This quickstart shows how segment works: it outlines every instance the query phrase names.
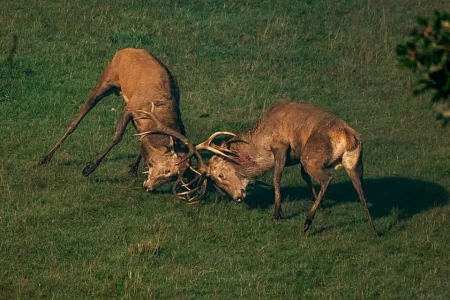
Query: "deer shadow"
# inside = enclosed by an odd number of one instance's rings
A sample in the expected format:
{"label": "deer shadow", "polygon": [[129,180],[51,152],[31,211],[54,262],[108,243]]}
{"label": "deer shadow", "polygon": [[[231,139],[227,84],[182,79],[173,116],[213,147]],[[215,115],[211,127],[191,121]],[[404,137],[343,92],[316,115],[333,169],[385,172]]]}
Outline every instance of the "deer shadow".
{"label": "deer shadow", "polygon": [[[406,219],[410,218],[414,215],[427,210],[433,207],[448,204],[449,196],[448,190],[438,184],[421,180],[398,177],[388,177],[390,178],[370,179],[364,179],[364,190],[366,198],[370,205],[370,210],[371,214],[374,219],[389,215],[392,209],[396,209],[398,214],[397,219]],[[328,209],[339,203],[359,201],[356,191],[350,181],[339,183],[332,183],[329,187],[322,202],[323,208]],[[249,209],[268,208],[274,204],[274,192],[273,188],[263,188],[255,187],[249,194],[245,201]],[[305,183],[297,187],[287,187],[281,188],[282,199],[289,195],[290,201],[302,201],[306,198],[310,202],[312,207],[311,192]],[[285,216],[288,218],[293,216]],[[318,185],[316,189],[318,192]]]}

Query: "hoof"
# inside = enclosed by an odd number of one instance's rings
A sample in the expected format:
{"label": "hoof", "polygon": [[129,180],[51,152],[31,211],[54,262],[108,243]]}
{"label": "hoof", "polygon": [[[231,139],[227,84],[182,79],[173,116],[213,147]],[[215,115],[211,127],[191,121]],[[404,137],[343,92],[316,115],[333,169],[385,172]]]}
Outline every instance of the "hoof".
{"label": "hoof", "polygon": [[51,156],[47,156],[43,157],[39,162],[38,165],[45,165],[49,163],[51,159]]}
{"label": "hoof", "polygon": [[94,163],[90,162],[92,163],[90,163],[83,169],[82,174],[85,177],[89,176],[97,167],[98,165]]}
{"label": "hoof", "polygon": [[282,218],[281,214],[277,214],[276,216],[275,213],[272,217],[272,220],[277,221],[278,221]]}
{"label": "hoof", "polygon": [[128,176],[131,177],[137,177],[137,168],[131,168],[128,173]]}
{"label": "hoof", "polygon": [[129,169],[130,168],[128,173],[129,177],[137,177],[138,174],[139,164],[133,164],[133,163],[129,165]]}
{"label": "hoof", "polygon": [[303,227],[303,232],[305,233],[310,229],[312,225],[312,221],[311,219],[307,219],[305,222],[304,226]]}
{"label": "hoof", "polygon": [[371,233],[374,238],[378,238],[380,236],[376,230],[375,229],[371,229]]}

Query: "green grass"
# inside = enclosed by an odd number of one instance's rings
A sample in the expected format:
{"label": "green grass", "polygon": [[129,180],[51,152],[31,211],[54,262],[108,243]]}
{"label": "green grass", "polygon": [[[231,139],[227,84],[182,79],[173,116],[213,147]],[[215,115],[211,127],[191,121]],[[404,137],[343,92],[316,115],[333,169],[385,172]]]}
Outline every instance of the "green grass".
{"label": "green grass", "polygon": [[[411,91],[412,75],[396,67],[394,46],[406,36],[418,15],[430,15],[434,9],[450,10],[450,3],[444,0],[356,1],[191,1],[33,1],[18,0],[2,3],[0,17],[0,299],[212,299],[446,299],[450,293],[450,259],[448,254],[450,219],[448,192],[450,185],[450,127],[442,128],[430,109],[427,95],[413,99]],[[311,205],[310,196],[296,166],[285,170],[282,185],[284,220],[272,222],[273,189],[254,188],[246,203],[240,205],[211,192],[198,206],[177,202],[167,186],[161,193],[145,193],[142,188],[143,176],[129,179],[127,166],[137,151],[137,139],[130,128],[124,139],[88,179],[80,175],[83,167],[105,147],[112,137],[123,100],[111,95],[96,107],[62,146],[49,166],[38,167],[38,160],[64,132],[114,53],[123,47],[142,47],[158,56],[177,76],[181,91],[181,109],[188,136],[194,142],[200,142],[217,130],[240,131],[253,123],[271,104],[284,99],[310,102],[334,112],[362,134],[365,145],[365,186],[375,225],[382,235],[378,240],[370,236],[365,215],[348,178],[338,171],[308,236],[301,233],[301,226]],[[270,173],[263,178],[270,183]],[[16,35],[17,47],[12,51]]]}

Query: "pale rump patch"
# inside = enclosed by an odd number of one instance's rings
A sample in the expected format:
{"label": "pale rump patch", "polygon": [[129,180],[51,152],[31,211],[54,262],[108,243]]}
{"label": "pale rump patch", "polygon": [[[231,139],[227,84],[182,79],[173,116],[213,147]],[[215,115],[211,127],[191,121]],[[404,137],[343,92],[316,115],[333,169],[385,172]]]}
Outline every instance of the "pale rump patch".
{"label": "pale rump patch", "polygon": [[334,165],[336,161],[340,158],[341,158],[345,151],[346,147],[346,141],[345,136],[343,136],[339,134],[332,134],[330,138],[331,139],[332,153],[330,160],[330,161],[336,168],[337,166],[338,165]]}
{"label": "pale rump patch", "polygon": [[[359,159],[361,148],[355,144],[356,142],[353,137],[349,138],[344,131],[339,130],[331,133],[330,137],[332,148],[332,154],[330,162],[332,167],[336,169],[343,167],[346,169],[354,169]],[[349,151],[348,149],[353,149]]]}
{"label": "pale rump patch", "polygon": [[352,170],[355,168],[359,160],[360,156],[361,149],[359,147],[354,150],[345,152],[343,155],[342,160],[342,164],[345,169]]}

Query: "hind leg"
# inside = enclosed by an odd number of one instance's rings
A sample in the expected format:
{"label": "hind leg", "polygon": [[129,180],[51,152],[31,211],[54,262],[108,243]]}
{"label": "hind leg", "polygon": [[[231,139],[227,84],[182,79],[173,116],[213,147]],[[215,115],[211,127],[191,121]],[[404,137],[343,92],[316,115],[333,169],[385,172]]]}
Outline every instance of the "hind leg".
{"label": "hind leg", "polygon": [[320,166],[305,166],[308,173],[311,176],[320,184],[320,190],[315,200],[313,205],[308,214],[304,224],[303,231],[306,232],[310,229],[313,220],[317,209],[319,207],[327,189],[332,180],[332,176],[325,169]]}
{"label": "hind leg", "polygon": [[358,161],[355,167],[351,168],[346,167],[344,163],[344,167],[352,182],[358,194],[361,203],[367,216],[369,224],[369,228],[373,236],[377,238],[378,234],[373,224],[373,222],[369,211],[367,206],[367,202],[363,191],[363,167],[362,160],[358,160]]}
{"label": "hind leg", "polygon": [[312,195],[312,199],[314,202],[317,197],[317,194],[315,189],[313,185],[311,180],[311,176],[306,172],[303,165],[301,164],[300,163],[301,175],[303,179],[307,184],[311,191]]}
{"label": "hind leg", "polygon": [[308,214],[304,224],[303,231],[307,232],[311,226],[317,209],[319,207],[327,189],[332,180],[332,176],[326,169],[329,163],[328,159],[331,155],[332,147],[328,138],[321,135],[314,135],[310,137],[303,150],[301,161],[305,172],[320,184],[320,190],[316,197],[315,197],[313,205]]}
{"label": "hind leg", "polygon": [[80,122],[91,109],[103,98],[117,91],[119,88],[117,75],[110,63],[104,71],[101,76],[93,90],[92,90],[77,116],[71,123],[64,134],[60,139],[44,156],[40,161],[38,165],[41,165],[49,163],[54,153],[60,146],[63,142],[77,127]]}

